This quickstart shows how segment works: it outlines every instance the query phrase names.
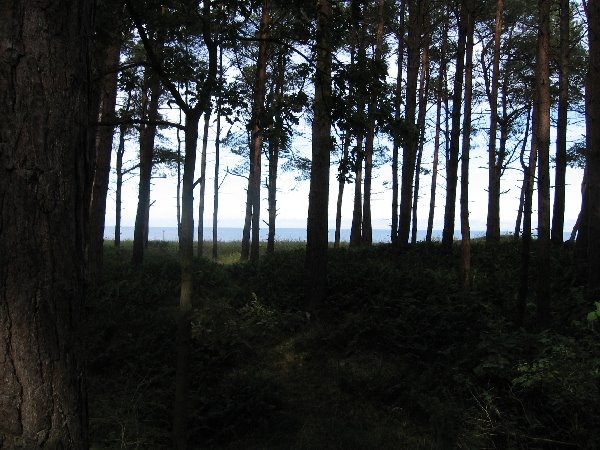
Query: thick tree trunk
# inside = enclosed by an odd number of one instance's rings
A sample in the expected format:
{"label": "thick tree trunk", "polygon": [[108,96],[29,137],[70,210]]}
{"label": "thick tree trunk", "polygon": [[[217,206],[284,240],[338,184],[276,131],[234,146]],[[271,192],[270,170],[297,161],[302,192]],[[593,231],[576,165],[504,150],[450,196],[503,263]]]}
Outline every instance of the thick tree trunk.
{"label": "thick tree trunk", "polygon": [[550,13],[551,0],[538,0],[539,14],[538,47],[536,67],[536,86],[538,107],[537,108],[536,136],[538,155],[538,253],[537,257],[538,271],[538,280],[536,298],[538,328],[542,329],[548,326],[550,317],[550,273],[548,269],[550,265],[550,189],[549,166],[550,124],[550,91],[549,82],[550,78],[549,65]]}
{"label": "thick tree trunk", "polygon": [[463,7],[461,6],[457,47],[456,67],[455,71],[453,87],[453,101],[451,123],[451,132],[449,148],[447,154],[446,173],[447,183],[443,233],[442,240],[442,245],[445,251],[449,253],[452,249],[455,222],[456,194],[458,171],[461,108],[462,103],[465,47],[466,39],[466,14]]}
{"label": "thick tree trunk", "polygon": [[206,162],[207,158],[208,136],[210,123],[211,111],[209,107],[204,113],[204,123],[202,143],[201,158],[200,170],[199,187],[198,225],[197,228],[197,255],[199,258],[203,256],[204,242],[204,218],[205,200],[206,178]]}
{"label": "thick tree trunk", "polygon": [[409,0],[409,21],[407,67],[407,79],[405,113],[405,122],[412,129],[404,147],[402,163],[402,174],[400,202],[400,210],[398,230],[398,244],[403,245],[408,244],[411,224],[410,220],[413,194],[413,185],[418,145],[418,131],[416,122],[417,89],[421,44],[421,38],[423,23],[423,15],[427,8],[426,1]]}
{"label": "thick tree trunk", "polygon": [[488,96],[490,107],[490,123],[488,157],[488,208],[487,215],[486,242],[498,242],[500,238],[500,171],[498,170],[496,144],[498,121],[498,101],[499,79],[500,46],[503,27],[503,22],[504,0],[497,0],[496,5],[493,55],[491,84]]}
{"label": "thick tree trunk", "polygon": [[325,300],[327,281],[328,214],[330,156],[332,143],[331,136],[331,118],[329,113],[331,92],[331,78],[332,60],[330,38],[331,29],[330,24],[332,9],[331,0],[316,0],[317,19],[316,38],[316,62],[314,106],[314,117],[312,127],[312,157],[307,226],[306,271],[306,310],[312,312]]}
{"label": "thick tree trunk", "polygon": [[[106,203],[110,173],[114,126],[101,126],[96,129],[95,152],[95,166],[90,205],[89,228],[89,239],[87,251],[88,266],[88,280],[94,284],[102,279],[104,234]],[[117,93],[118,75],[116,68],[119,62],[121,44],[118,33],[114,33],[113,41],[102,50],[102,70],[104,74],[100,83],[98,121],[113,121],[115,117],[115,109]]]}
{"label": "thick tree trunk", "polygon": [[160,78],[154,74],[148,73],[151,69],[147,69],[147,106],[143,108],[143,117],[151,123],[141,126],[140,133],[140,152],[138,201],[134,232],[134,237],[132,255],[132,264],[137,265],[142,264],[146,239],[148,228],[147,218],[150,201],[151,179],[153,166],[154,144],[156,133],[156,125],[152,123],[156,121],[158,117],[158,109],[161,92]]}
{"label": "thick tree trunk", "polygon": [[560,38],[559,71],[559,95],[557,120],[556,157],[554,203],[553,207],[551,239],[554,244],[559,244],[563,243],[564,223],[566,173],[567,165],[567,121],[569,89],[569,31],[570,19],[569,0],[560,0]]}
{"label": "thick tree trunk", "polygon": [[90,162],[86,153],[90,112],[88,108],[88,39],[92,15],[92,1],[69,0],[56,4],[13,0],[2,2],[0,18],[0,206],[0,372],[0,447],[8,449],[53,448],[84,449],[88,447],[87,412],[79,327],[82,320],[85,270],[84,257],[91,184]]}

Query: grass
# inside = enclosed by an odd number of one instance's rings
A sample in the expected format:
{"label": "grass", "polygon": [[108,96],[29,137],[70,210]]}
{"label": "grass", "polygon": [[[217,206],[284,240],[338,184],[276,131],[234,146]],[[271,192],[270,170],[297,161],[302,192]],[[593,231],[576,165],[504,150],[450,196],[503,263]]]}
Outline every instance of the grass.
{"label": "grass", "polygon": [[[304,243],[280,242],[274,255],[263,255],[258,267],[238,263],[240,243],[219,243],[219,262],[196,260],[196,294],[193,321],[193,350],[190,428],[190,448],[239,449],[298,449],[595,448],[600,439],[600,339],[585,317],[594,305],[587,305],[571,276],[569,248],[557,250],[553,256],[553,330],[536,334],[512,326],[517,277],[518,245],[508,240],[488,249],[483,242],[473,242],[474,289],[468,296],[460,292],[457,285],[458,255],[444,255],[438,245],[417,244],[399,253],[386,244],[360,249],[331,249],[327,299],[316,320],[307,321],[303,309]],[[179,273],[176,243],[151,243],[142,268],[129,267],[130,243],[125,243],[118,254],[109,244],[106,249],[105,282],[89,295],[87,331],[90,431],[94,448],[170,448],[171,410],[174,396],[175,314],[178,298]],[[536,311],[531,303],[527,322],[531,325]]]}

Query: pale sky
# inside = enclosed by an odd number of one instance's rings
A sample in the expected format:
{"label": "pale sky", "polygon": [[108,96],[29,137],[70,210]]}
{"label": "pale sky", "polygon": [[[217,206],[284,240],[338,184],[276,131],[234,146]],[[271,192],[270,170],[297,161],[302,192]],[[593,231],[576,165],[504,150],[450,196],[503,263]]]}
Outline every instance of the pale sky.
{"label": "pale sky", "polygon": [[[472,140],[470,172],[470,222],[472,231],[485,231],[487,209],[487,140],[482,134]],[[277,226],[284,228],[305,228],[308,205],[309,181],[295,181],[294,174],[281,172],[279,177],[278,208]],[[227,174],[220,190],[219,227],[242,227],[244,219],[246,179]],[[151,197],[154,202],[150,212],[150,227],[176,227],[176,178],[169,175],[166,179],[154,178]],[[391,165],[386,165],[374,171],[372,203],[373,229],[389,229],[391,221]],[[503,178],[501,204],[501,231],[512,232],[516,217],[522,176],[521,171],[508,169]],[[582,174],[580,170],[568,169],[565,220],[565,231],[570,232],[579,212],[581,200],[580,187]],[[124,184],[123,197],[122,226],[134,226],[137,201],[138,177],[132,177]],[[207,177],[204,226],[212,226],[214,155],[214,134],[209,142],[207,162]],[[419,230],[426,230],[431,182],[431,174],[421,177],[418,217]],[[441,167],[438,182],[434,228],[440,231],[443,227],[443,214],[445,198],[444,168]],[[329,228],[335,228],[335,205],[337,197],[336,160],[337,156],[333,154],[331,173]],[[342,228],[350,228],[351,223],[354,185],[349,183],[345,188],[342,218]],[[221,145],[221,180],[225,175],[226,167],[232,168],[241,160]],[[114,176],[113,172],[107,205],[106,226],[113,226],[115,221],[114,186]],[[298,140],[294,145],[296,150],[309,158],[310,154],[310,142]],[[423,158],[423,165],[432,168],[432,142],[426,145]],[[267,190],[263,188],[261,199],[261,218],[267,221]],[[134,160],[137,156],[137,142],[132,141],[125,156],[125,160]],[[571,140],[581,137],[582,127],[571,128]],[[457,197],[457,216],[456,229],[460,227],[458,211],[460,194],[460,181]],[[200,175],[200,141],[197,161],[196,178]],[[199,190],[195,191],[195,222],[197,225],[197,205]],[[163,131],[166,136],[174,136],[175,132]],[[262,173],[264,181],[267,171],[265,165]],[[554,142],[551,143],[551,154],[554,153]],[[176,147],[176,139],[172,138],[172,146]],[[535,228],[536,218],[535,208],[533,222]],[[262,161],[266,166],[266,157]],[[534,193],[534,209],[536,203]]]}

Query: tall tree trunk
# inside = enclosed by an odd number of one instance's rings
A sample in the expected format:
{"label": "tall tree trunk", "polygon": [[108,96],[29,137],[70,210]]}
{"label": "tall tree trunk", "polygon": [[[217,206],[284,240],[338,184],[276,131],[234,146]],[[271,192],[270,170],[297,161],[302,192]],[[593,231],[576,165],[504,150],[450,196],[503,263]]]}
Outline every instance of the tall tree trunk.
{"label": "tall tree trunk", "polygon": [[[186,449],[188,444],[188,420],[189,370],[191,350],[191,317],[194,279],[193,258],[194,225],[193,221],[194,207],[193,202],[194,178],[199,122],[202,112],[208,109],[217,76],[217,46],[213,38],[211,24],[208,20],[202,22],[202,32],[208,55],[208,70],[200,89],[196,105],[192,107],[184,100],[174,83],[168,77],[139,18],[131,1],[126,0],[126,4],[143,44],[150,63],[177,104],[185,112],[185,150],[182,197],[181,226],[179,236],[179,250],[181,274],[179,306],[177,316],[177,328],[176,335],[177,355],[173,420],[173,447],[179,450]],[[203,3],[203,17],[210,17],[210,2],[206,0]]]}
{"label": "tall tree trunk", "polygon": [[[400,0],[400,7],[399,18],[400,24],[397,36],[398,44],[397,67],[397,79],[395,89],[395,120],[399,123],[401,116],[400,112],[402,103],[402,81],[404,54],[405,15],[406,5],[406,0]],[[392,194],[391,241],[393,245],[397,245],[398,241],[398,191],[399,187],[398,178],[398,167],[399,159],[400,137],[398,132],[394,137],[393,141],[392,160]]]}
{"label": "tall tree trunk", "polygon": [[[372,244],[372,225],[371,202],[371,193],[373,161],[375,130],[375,117],[378,99],[376,95],[372,95],[369,101],[365,147],[365,169],[364,192],[363,207],[362,230],[362,235],[361,239],[362,243],[368,245]],[[374,59],[376,63],[380,64],[382,60],[384,28],[385,23],[384,14],[385,0],[378,0],[378,7]],[[376,87],[375,92],[380,92]]]}
{"label": "tall tree trunk", "polygon": [[[274,131],[270,137],[268,146],[269,160],[268,195],[268,228],[267,253],[273,253],[275,246],[275,240],[277,209],[277,186],[279,155],[280,154],[282,137],[281,135],[284,131],[283,115],[278,114],[273,125]],[[286,63],[286,56],[282,48],[280,50],[277,62],[277,73],[275,85],[275,102],[279,108],[283,101],[283,95],[285,79]]]}
{"label": "tall tree trunk", "polygon": [[193,202],[194,180],[200,111],[195,109],[187,111],[185,118],[185,148],[184,167],[182,187],[182,206],[181,229],[179,244],[181,278],[179,308],[177,316],[177,330],[176,335],[177,355],[175,389],[174,420],[173,431],[175,447],[179,449],[187,448],[188,397],[189,387],[189,370],[191,350],[191,319],[194,275],[193,260],[194,222],[193,216],[194,208]]}
{"label": "tall tree trunk", "polygon": [[538,0],[539,17],[538,46],[536,68],[536,86],[538,106],[537,110],[536,136],[538,155],[538,254],[537,258],[538,270],[538,280],[536,298],[538,328],[543,329],[549,324],[550,314],[550,251],[549,247],[550,239],[550,191],[549,168],[550,125],[549,52],[550,22],[550,8],[551,0]]}
{"label": "tall tree trunk", "polygon": [[423,21],[423,16],[428,6],[426,1],[409,0],[409,21],[407,67],[407,80],[405,110],[405,122],[411,129],[410,135],[406,140],[403,153],[401,190],[400,201],[400,212],[398,230],[398,244],[407,245],[409,238],[411,221],[410,220],[413,194],[413,185],[418,145],[418,130],[416,124],[416,114],[417,90]]}
{"label": "tall tree trunk", "polygon": [[7,449],[30,448],[88,449],[87,413],[80,327],[83,311],[85,264],[84,257],[91,183],[90,162],[85,151],[89,142],[88,125],[91,112],[88,108],[89,69],[88,54],[93,2],[82,0],[67,0],[59,5],[16,0],[2,2],[0,21],[0,220],[0,425],[0,446]]}
{"label": "tall tree trunk", "polygon": [[500,238],[500,171],[498,170],[496,146],[498,119],[499,61],[500,63],[500,49],[503,26],[503,22],[504,0],[496,0],[496,6],[494,36],[493,57],[492,67],[491,86],[488,95],[490,106],[490,123],[488,157],[488,208],[487,215],[486,242],[498,242]]}
{"label": "tall tree trunk", "polygon": [[119,249],[120,247],[121,226],[122,208],[122,196],[123,174],[123,158],[125,150],[125,141],[126,125],[121,125],[120,128],[119,143],[116,155],[116,178],[115,201],[115,229],[114,242],[115,248]]}
{"label": "tall tree trunk", "polygon": [[134,237],[132,255],[132,264],[137,265],[142,264],[148,226],[147,217],[150,199],[151,181],[151,177],[153,166],[154,144],[156,133],[156,125],[152,123],[156,121],[158,117],[158,109],[161,92],[160,78],[147,69],[146,76],[147,105],[143,111],[143,118],[149,121],[149,123],[140,127],[140,152],[138,201],[134,232]]}
{"label": "tall tree trunk", "polygon": [[[215,149],[214,183],[213,186],[213,207],[212,230],[212,256],[215,261],[218,257],[218,220],[219,198],[219,190],[220,186],[219,177],[220,155],[221,116],[222,106],[222,94],[220,91],[217,101],[216,124]],[[222,46],[219,46],[219,61],[218,65],[219,81],[219,86],[223,86],[223,50]]]}
{"label": "tall tree trunk", "polygon": [[[95,163],[89,216],[89,239],[87,251],[88,267],[88,280],[93,284],[101,281],[102,277],[104,232],[106,209],[106,201],[109,183],[114,126],[101,126],[96,130],[95,149]],[[109,121],[114,121],[117,92],[118,76],[116,68],[119,63],[121,45],[119,33],[114,32],[111,41],[103,50],[101,70],[104,72],[100,83],[99,98],[98,122]]]}
{"label": "tall tree trunk", "polygon": [[471,252],[470,235],[469,212],[469,173],[470,151],[472,104],[473,54],[474,38],[474,0],[464,0],[464,6],[467,10],[467,18],[465,68],[465,93],[464,97],[465,101],[463,123],[463,132],[461,166],[461,194],[460,201],[461,233],[461,282],[463,291],[468,292],[471,286]]}
{"label": "tall tree trunk", "polygon": [[363,161],[364,155],[362,150],[363,140],[363,136],[359,135],[357,138],[357,143],[355,151],[355,183],[354,196],[353,217],[351,226],[350,241],[349,243],[350,247],[360,246],[362,239],[362,187],[363,165]]}
{"label": "tall tree trunk", "polygon": [[203,256],[204,242],[204,218],[205,200],[206,178],[206,164],[207,156],[208,138],[210,123],[211,111],[210,106],[204,113],[204,124],[202,144],[200,169],[201,171],[199,181],[199,198],[198,215],[197,238],[198,241],[197,246],[197,255],[199,258]]}
{"label": "tall tree trunk", "polygon": [[565,200],[566,171],[567,167],[567,121],[569,89],[569,31],[570,19],[569,0],[560,0],[560,43],[559,66],[559,93],[557,123],[556,158],[554,202],[552,220],[552,234],[551,238],[553,243],[559,244],[563,243]]}
{"label": "tall tree trunk", "polygon": [[586,287],[586,298],[590,301],[596,301],[600,295],[600,280],[598,276],[598,269],[600,265],[600,108],[599,104],[600,98],[600,2],[596,0],[589,0],[587,6],[588,30],[589,65],[586,83],[586,145],[587,149],[586,160],[586,182],[582,209],[585,213],[582,218],[581,232],[585,233],[586,269],[587,280]]}
{"label": "tall tree trunk", "polygon": [[518,240],[521,227],[526,195],[526,190],[528,185],[529,169],[529,165],[525,164],[524,157],[529,136],[530,129],[531,103],[528,109],[525,129],[522,147],[520,153],[520,161],[523,172],[523,180],[521,189],[519,205],[517,213],[517,216],[514,233],[514,238]]}
{"label": "tall tree trunk", "polygon": [[261,181],[261,164],[263,133],[262,117],[264,112],[266,77],[267,52],[268,46],[268,30],[270,19],[270,15],[269,0],[263,0],[262,11],[259,32],[259,48],[253,96],[253,103],[251,125],[250,164],[252,168],[248,186],[249,197],[251,206],[251,231],[250,262],[257,263],[259,258],[260,224],[260,203],[261,197],[260,193]]}
{"label": "tall tree trunk", "polygon": [[451,132],[449,148],[447,155],[446,173],[447,183],[443,233],[442,240],[442,245],[445,251],[449,253],[452,249],[455,221],[456,195],[458,168],[461,112],[464,70],[464,62],[466,38],[466,12],[463,6],[461,6],[458,35],[456,63],[453,87],[453,101],[451,123]]}
{"label": "tall tree trunk", "polygon": [[317,19],[316,38],[316,62],[314,106],[314,117],[312,127],[312,159],[307,226],[306,271],[306,303],[307,311],[314,312],[315,308],[324,301],[326,295],[327,267],[329,180],[331,140],[331,119],[329,111],[331,98],[331,76],[332,62],[330,37],[331,29],[330,24],[332,13],[332,7],[331,0],[316,0]]}
{"label": "tall tree trunk", "polygon": [[412,210],[412,220],[411,243],[416,243],[417,239],[417,215],[419,194],[420,182],[420,174],[422,162],[422,158],[425,140],[425,124],[430,77],[429,70],[429,28],[427,24],[424,27],[424,37],[422,59],[422,65],[419,86],[419,110],[417,122],[417,127],[419,131],[417,160],[416,161],[415,172],[414,195]]}
{"label": "tall tree trunk", "polygon": [[446,53],[447,49],[448,29],[448,20],[445,20],[443,26],[443,33],[440,60],[440,66],[437,86],[435,138],[434,139],[434,154],[432,172],[432,178],[430,196],[430,200],[426,238],[426,242],[430,243],[432,239],[433,224],[434,220],[436,196],[437,182],[439,159],[439,154],[441,130],[441,121],[442,99],[447,96],[446,90],[447,66]]}

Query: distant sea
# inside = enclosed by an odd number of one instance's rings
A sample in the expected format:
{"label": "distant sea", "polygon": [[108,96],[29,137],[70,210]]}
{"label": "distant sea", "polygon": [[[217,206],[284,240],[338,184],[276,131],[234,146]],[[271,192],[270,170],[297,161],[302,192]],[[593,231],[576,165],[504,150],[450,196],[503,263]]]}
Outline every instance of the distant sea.
{"label": "distant sea", "polygon": [[[150,227],[149,232],[149,240],[162,241],[178,241],[177,227]],[[276,228],[276,240],[283,241],[306,241],[306,230],[302,228]],[[227,242],[230,241],[241,241],[242,237],[242,229],[224,227],[218,229],[218,240]],[[373,229],[373,242],[380,243],[390,243],[390,229]],[[133,240],[134,232],[134,227],[121,227],[121,240]],[[105,226],[104,238],[107,240],[114,240],[114,226]],[[350,237],[350,229],[341,229],[341,241],[349,241]],[[212,228],[208,227],[204,229],[204,239],[208,241],[212,241]],[[442,236],[442,230],[434,230],[432,233],[433,240],[441,240]],[[426,230],[417,231],[417,240],[421,241],[426,239]],[[485,235],[485,231],[471,231],[471,238],[481,237]],[[267,241],[268,229],[265,228],[260,231],[261,240]],[[335,241],[335,230],[329,230],[329,242]],[[455,232],[455,239],[460,238],[460,232]]]}

